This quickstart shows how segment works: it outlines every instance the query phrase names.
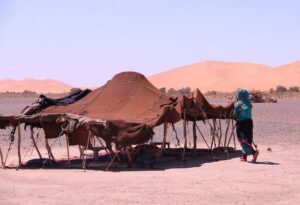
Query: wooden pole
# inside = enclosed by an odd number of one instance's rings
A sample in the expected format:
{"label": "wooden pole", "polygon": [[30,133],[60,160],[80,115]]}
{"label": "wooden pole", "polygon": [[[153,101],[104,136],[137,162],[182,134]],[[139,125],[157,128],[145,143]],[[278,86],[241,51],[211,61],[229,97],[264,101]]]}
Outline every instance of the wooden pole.
{"label": "wooden pole", "polygon": [[88,128],[89,132],[86,146],[84,148],[83,153],[83,157],[82,166],[84,170],[85,172],[86,170],[86,161],[85,152],[88,148],[91,136],[92,136],[92,132],[91,132],[90,128]]}
{"label": "wooden pole", "polygon": [[114,157],[112,159],[108,165],[105,170],[108,171],[108,170],[111,166],[115,159],[118,155],[119,152],[116,152]]}
{"label": "wooden pole", "polygon": [[235,128],[236,126],[234,124],[234,120],[230,121],[232,122],[231,131],[231,132],[228,142],[227,146],[228,148],[232,138],[234,138],[233,141],[234,139],[234,146],[236,149],[235,139]]}
{"label": "wooden pole", "polygon": [[48,140],[48,138],[45,138],[46,148],[48,153],[49,159],[51,159],[55,161],[55,159],[52,153],[51,148],[49,145]]}
{"label": "wooden pole", "polygon": [[112,155],[111,151],[109,150],[108,150],[107,146],[104,146],[104,145],[100,139],[96,136],[93,137],[96,138],[99,142],[102,147],[106,147],[105,150],[105,151],[108,155]]}
{"label": "wooden pole", "polygon": [[69,145],[69,139],[67,135],[65,133],[66,141],[67,150],[68,162],[68,166],[70,169],[70,158]]}
{"label": "wooden pole", "polygon": [[186,110],[184,107],[184,113],[183,128],[184,142],[183,157],[182,155],[183,159],[184,160],[185,160],[185,156],[187,147],[187,138],[186,123]]}
{"label": "wooden pole", "polygon": [[197,142],[196,126],[196,121],[194,121],[193,124],[193,138],[194,148],[193,146],[194,152],[194,156],[196,156]]}
{"label": "wooden pole", "polygon": [[80,159],[82,159],[83,153],[82,154],[82,149],[81,145],[78,145],[79,150],[80,154]]}
{"label": "wooden pole", "polygon": [[166,140],[168,128],[168,123],[165,122],[164,125],[164,131],[163,135],[164,133],[163,140],[162,149],[165,149],[166,144]]}
{"label": "wooden pole", "polygon": [[30,135],[32,142],[38,154],[40,159],[42,160],[42,156],[39,150],[35,141],[34,136],[33,127],[30,127],[31,134]]}
{"label": "wooden pole", "polygon": [[125,148],[125,152],[126,152],[128,158],[129,166],[130,168],[132,166],[133,160],[132,155],[130,150],[130,146],[126,146]]}
{"label": "wooden pole", "polygon": [[220,114],[219,123],[219,133],[218,131],[219,140],[218,147],[222,146],[221,145],[222,135],[222,127],[221,120],[221,116]]}
{"label": "wooden pole", "polygon": [[225,147],[223,148],[227,149],[228,148],[227,143],[227,138],[228,132],[230,125],[230,119],[231,118],[225,120],[226,123],[227,121],[227,125],[224,138],[224,145]]}
{"label": "wooden pole", "polygon": [[197,124],[196,122],[196,127],[198,130],[201,136],[206,144],[208,148],[209,150],[210,148],[205,138],[200,129],[197,125]]}
{"label": "wooden pole", "polygon": [[211,127],[212,138],[211,145],[211,149],[213,149],[214,142],[215,138],[215,124],[213,119],[213,126],[210,125]]}
{"label": "wooden pole", "polygon": [[0,154],[1,164],[3,168],[4,169],[5,169],[4,160],[3,159],[3,155],[1,150],[1,146],[0,149]]}
{"label": "wooden pole", "polygon": [[19,123],[17,127],[18,139],[18,153],[19,167],[22,165],[21,154],[21,132],[20,125]]}
{"label": "wooden pole", "polygon": [[163,154],[163,150],[165,149],[166,139],[167,135],[168,123],[164,122],[163,131],[163,142],[161,146],[160,151],[159,151],[157,155],[156,153],[156,160],[160,158]]}

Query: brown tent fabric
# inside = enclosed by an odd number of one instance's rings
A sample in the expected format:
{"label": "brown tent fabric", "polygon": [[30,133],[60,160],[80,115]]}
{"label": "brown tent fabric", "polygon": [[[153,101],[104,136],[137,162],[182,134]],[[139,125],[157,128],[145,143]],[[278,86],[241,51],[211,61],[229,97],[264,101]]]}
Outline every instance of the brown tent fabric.
{"label": "brown tent fabric", "polygon": [[117,120],[124,120],[128,122],[142,123],[153,124],[161,112],[161,105],[170,103],[171,101],[169,96],[161,92],[157,89],[141,74],[133,72],[123,72],[115,76],[103,86],[97,89],[78,102],[65,106],[52,106],[42,112],[42,114],[65,113],[70,113],[80,115],[94,119]]}
{"label": "brown tent fabric", "polygon": [[[93,91],[86,96],[75,103],[64,106],[52,106],[47,108],[36,115],[30,116],[0,116],[0,128],[16,123],[25,123],[37,127],[41,127],[44,129],[46,138],[54,138],[66,133],[68,137],[71,145],[79,144],[86,147],[90,132],[95,135],[104,139],[109,147],[111,142],[115,142],[118,146],[124,146],[143,143],[149,140],[153,135],[153,128],[163,123],[175,123],[182,119],[185,111],[188,120],[203,120],[211,118],[230,118],[233,106],[232,104],[226,107],[210,105],[198,89],[189,95],[177,98],[173,98],[155,88],[143,75],[135,72],[124,72],[116,75],[103,86]],[[62,126],[67,126],[72,127],[71,131],[64,132]],[[81,121],[81,118],[89,119]],[[62,116],[65,120],[60,120]]]}
{"label": "brown tent fabric", "polygon": [[180,114],[182,119],[183,119],[184,109],[186,113],[186,119],[192,121],[204,120],[209,119],[229,119],[233,118],[232,113],[234,103],[232,103],[226,106],[217,105],[213,105],[209,103],[202,93],[201,93],[199,89],[195,89],[193,92],[185,96],[182,96],[177,100],[178,102],[176,106],[176,111]]}

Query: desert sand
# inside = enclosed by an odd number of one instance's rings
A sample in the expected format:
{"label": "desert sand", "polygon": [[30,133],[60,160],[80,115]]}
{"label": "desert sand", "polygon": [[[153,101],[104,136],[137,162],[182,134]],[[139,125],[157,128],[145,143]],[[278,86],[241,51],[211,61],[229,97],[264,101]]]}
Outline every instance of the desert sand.
{"label": "desert sand", "polygon": [[[210,155],[204,154],[195,158],[188,158],[186,162],[179,160],[174,160],[158,163],[153,169],[147,168],[112,168],[109,172],[102,169],[89,169],[85,172],[81,169],[21,169],[17,170],[13,169],[0,170],[0,204],[166,204],[170,203],[178,204],[279,204],[295,205],[300,203],[300,162],[299,145],[300,121],[298,115],[300,111],[299,100],[279,100],[278,104],[254,104],[254,127],[255,141],[259,146],[260,154],[257,163],[240,162],[239,155],[230,154],[229,160],[221,156],[219,161],[213,161]],[[1,99],[0,105],[6,104],[6,114],[17,113],[28,100],[22,102],[18,99]],[[27,137],[22,146],[22,153],[28,153],[23,162],[36,157],[35,151],[31,155],[30,142]],[[58,146],[53,149],[55,157],[66,158],[66,150],[64,146]],[[15,144],[8,161],[9,164],[17,163]],[[1,132],[1,148],[6,151],[7,143],[3,140],[5,133]],[[173,131],[169,131],[168,139],[172,145],[175,141]],[[78,151],[75,146],[71,148],[71,156],[78,156]],[[158,139],[161,135],[162,128],[157,128],[155,132]],[[213,102],[224,102],[224,100],[212,99]],[[46,151],[42,148],[42,154],[46,157]],[[204,146],[200,140],[199,146]],[[179,132],[181,123],[177,127]]]}
{"label": "desert sand", "polygon": [[0,80],[0,92],[8,92],[6,91],[15,92],[24,92],[25,90],[29,91],[33,91],[39,93],[62,93],[69,92],[72,87],[71,86],[56,80],[49,80],[51,79],[43,80],[38,80],[29,78],[27,79],[22,80],[18,80],[8,79]]}
{"label": "desert sand", "polygon": [[230,92],[242,87],[251,90],[253,89],[258,90],[268,90],[271,88],[276,88],[276,86],[280,85],[288,87],[293,86],[300,86],[300,61],[274,68],[267,66],[253,63],[233,62],[209,61],[205,61],[199,63],[193,64],[170,70],[151,76],[148,78],[156,87],[160,88],[162,87],[179,89],[188,86],[193,89],[198,88],[203,92],[211,91],[213,87],[214,91],[228,91]]}

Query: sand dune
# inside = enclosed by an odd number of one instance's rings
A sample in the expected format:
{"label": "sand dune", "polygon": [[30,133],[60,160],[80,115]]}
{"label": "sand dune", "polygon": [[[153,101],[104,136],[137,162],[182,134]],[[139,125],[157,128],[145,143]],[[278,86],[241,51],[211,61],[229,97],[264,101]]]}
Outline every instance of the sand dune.
{"label": "sand dune", "polygon": [[20,80],[16,80],[10,79],[0,80],[0,92],[12,91],[13,92],[22,92],[25,90],[34,91],[38,93],[57,93],[68,92],[72,88],[71,86],[66,84],[59,81],[47,79],[45,80],[39,80],[31,79],[27,78],[29,79]]}
{"label": "sand dune", "polygon": [[241,88],[265,90],[269,90],[270,88],[274,88],[278,85],[288,86],[300,86],[300,61],[274,68],[262,65],[252,63],[232,62],[208,61],[189,65],[163,72],[149,77],[149,80],[158,88],[162,87],[173,88],[177,89],[188,86],[192,88],[198,88],[204,91],[209,91],[213,90],[222,91],[232,91]]}

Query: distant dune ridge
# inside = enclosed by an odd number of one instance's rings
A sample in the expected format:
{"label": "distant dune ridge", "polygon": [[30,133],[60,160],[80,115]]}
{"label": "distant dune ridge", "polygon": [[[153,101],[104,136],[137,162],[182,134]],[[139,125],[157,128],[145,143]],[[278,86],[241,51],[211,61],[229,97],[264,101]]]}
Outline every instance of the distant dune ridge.
{"label": "distant dune ridge", "polygon": [[55,80],[45,79],[47,80],[40,80],[32,79],[28,78],[28,79],[21,80],[17,80],[9,79],[0,80],[0,92],[8,92],[6,91],[15,92],[22,92],[26,90],[31,91],[33,91],[39,93],[60,93],[69,92],[72,87],[72,86],[66,84],[62,82]]}
{"label": "distant dune ridge", "polygon": [[300,86],[300,61],[297,61],[290,64],[284,65],[274,68],[268,66],[252,63],[232,62],[210,61],[205,61],[199,63],[188,65],[150,76],[149,79],[156,87],[160,88],[162,87],[179,89],[183,87],[199,88],[203,92],[215,90],[216,91],[233,91],[240,88],[263,90],[268,90],[271,88],[276,88],[277,85],[282,85],[287,87],[294,86]]}
{"label": "distant dune ridge", "polygon": [[[199,88],[202,92],[211,91],[233,91],[240,88],[263,90],[268,90],[271,88],[276,88],[277,85],[282,85],[286,87],[295,86],[300,86],[300,61],[295,62],[275,68],[263,65],[251,63],[234,62],[208,61],[204,61],[199,63],[184,66],[157,74],[147,78],[158,88],[165,87],[179,89],[184,87]],[[69,92],[72,86],[56,80],[37,80],[28,78],[23,80],[16,80],[8,79],[0,80],[0,92],[12,91],[13,92],[34,91],[38,93],[58,93]]]}

